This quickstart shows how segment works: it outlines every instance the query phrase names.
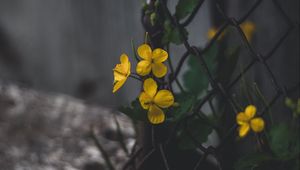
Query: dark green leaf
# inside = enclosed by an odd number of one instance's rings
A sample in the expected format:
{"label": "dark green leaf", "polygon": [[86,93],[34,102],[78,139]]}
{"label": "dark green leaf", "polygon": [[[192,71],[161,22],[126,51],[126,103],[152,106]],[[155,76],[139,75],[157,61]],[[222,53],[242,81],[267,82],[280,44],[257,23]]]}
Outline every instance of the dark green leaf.
{"label": "dark green leaf", "polygon": [[[199,59],[196,58],[196,56],[189,56],[188,63],[189,69],[183,74],[184,86],[186,87],[187,91],[192,93],[198,96],[200,94],[206,89],[208,88],[209,81],[208,80],[207,74],[204,73],[202,69],[203,69],[201,64],[200,63]],[[216,58],[218,52],[217,51],[217,45],[213,45],[204,55],[204,59],[211,73],[215,73],[217,63]]]}
{"label": "dark green leaf", "polygon": [[235,170],[251,170],[259,167],[260,164],[266,161],[268,161],[272,159],[272,157],[264,153],[255,153],[253,154],[249,154],[239,159],[235,164]]}
{"label": "dark green leaf", "polygon": [[182,19],[189,15],[194,9],[198,3],[200,1],[198,0],[179,0],[179,1],[176,7],[176,12],[175,14],[178,19]]}
{"label": "dark green leaf", "polygon": [[[173,27],[168,19],[166,22],[165,20],[164,27],[165,30],[164,35],[162,39],[162,43],[164,44],[173,43],[177,45],[178,45],[182,44],[184,39],[181,35],[179,29],[174,27],[174,25]],[[184,36],[187,37],[188,33],[185,28],[183,31],[184,32]]]}
{"label": "dark green leaf", "polygon": [[121,106],[118,110],[123,113],[130,117],[131,119],[136,120],[145,121],[146,119],[146,117],[147,111],[142,108],[140,104],[138,99],[135,100],[131,102],[131,106],[127,107]]}
{"label": "dark green leaf", "polygon": [[[207,141],[208,136],[212,131],[212,127],[208,125],[209,124],[202,119],[200,119],[197,117],[198,118],[193,118],[188,121],[186,129],[193,137],[198,143],[202,143]],[[182,129],[178,131],[177,142],[179,148],[183,150],[187,150],[194,149],[198,146],[197,145],[187,133],[184,126]]]}
{"label": "dark green leaf", "polygon": [[269,140],[270,146],[272,150],[278,158],[283,159],[290,159],[299,154],[300,152],[299,132],[296,131],[298,130],[294,130],[291,128],[286,124],[280,124],[275,126],[271,127],[269,134]]}
{"label": "dark green leaf", "polygon": [[194,103],[196,98],[194,97],[196,96],[186,93],[182,93],[184,94],[179,94],[175,95],[175,102],[176,102],[180,105],[172,107],[168,110],[169,115],[173,117],[173,121],[176,121],[180,119],[190,111],[193,106]]}

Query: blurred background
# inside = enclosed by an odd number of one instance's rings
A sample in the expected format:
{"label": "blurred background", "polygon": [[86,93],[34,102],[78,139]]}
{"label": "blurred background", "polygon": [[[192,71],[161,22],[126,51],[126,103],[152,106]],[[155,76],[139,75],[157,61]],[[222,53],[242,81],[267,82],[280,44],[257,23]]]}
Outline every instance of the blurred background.
{"label": "blurred background", "polygon": [[[46,1],[42,2],[34,0],[24,2],[7,0],[2,0],[0,7],[1,60],[0,75],[2,81],[14,81],[24,86],[45,91],[64,93],[91,101],[106,106],[113,107],[121,101],[125,101],[132,98],[138,94],[136,82],[130,81],[124,86],[125,90],[121,90],[116,95],[111,93],[113,79],[112,70],[115,64],[119,62],[119,57],[122,53],[126,53],[132,57],[131,40],[134,40],[136,46],[144,42],[144,33],[141,21],[141,11],[144,1],[79,1],[77,2],[69,0],[59,1]],[[194,24],[190,29],[199,35],[191,37],[192,42],[203,45],[207,39],[206,35],[209,25],[208,9],[206,4],[198,18],[199,22]],[[179,57],[183,51],[177,50],[181,53],[175,56]],[[176,3],[172,4],[174,10]]]}
{"label": "blurred background", "polygon": [[[98,150],[86,139],[89,132],[90,123],[101,127],[98,133],[113,141],[115,126],[105,125],[115,120],[110,114],[121,104],[126,104],[137,96],[139,84],[132,80],[126,82],[125,86],[115,94],[112,94],[112,85],[113,79],[112,70],[122,53],[126,53],[133,59],[133,53],[131,49],[131,39],[138,45],[144,42],[144,32],[141,22],[141,9],[144,1],[96,0],[85,1],[59,0],[29,0],[25,1],[13,0],[0,0],[0,122],[0,165],[6,169],[84,169],[98,169],[104,161]],[[265,55],[275,43],[279,36],[283,34],[287,27],[282,17],[269,1],[264,1],[260,7],[248,18],[256,24],[256,30],[252,42],[257,51]],[[287,38],[285,44],[278,49],[270,63],[280,83],[289,86],[299,82],[299,31],[297,27]],[[209,1],[205,2],[191,25],[187,28],[189,32],[189,41],[193,44],[201,47],[207,43],[207,32],[210,27],[221,25]],[[249,72],[249,77],[260,85],[261,89],[266,96],[271,96],[275,93],[270,86],[271,82],[266,79],[264,68],[258,65]],[[225,5],[228,15],[235,17],[241,16],[255,1],[249,1],[227,0]],[[291,0],[281,4],[293,21],[299,23],[299,0]],[[133,131],[128,118],[118,115],[121,125],[128,128],[126,139],[128,147],[133,145]],[[175,65],[184,51],[184,47],[172,45],[170,55]],[[114,142],[113,145],[107,145],[121,162],[124,156]],[[169,6],[174,12],[177,1],[170,1]],[[245,51],[240,62],[247,61],[249,54]],[[72,148],[76,147],[81,148],[75,152]],[[106,139],[102,138],[103,143],[109,143]]]}

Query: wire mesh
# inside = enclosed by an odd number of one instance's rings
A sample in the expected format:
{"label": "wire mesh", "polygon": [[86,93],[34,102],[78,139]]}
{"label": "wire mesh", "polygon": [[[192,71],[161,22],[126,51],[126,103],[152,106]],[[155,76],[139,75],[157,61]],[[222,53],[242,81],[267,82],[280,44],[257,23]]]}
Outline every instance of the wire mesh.
{"label": "wire mesh", "polygon": [[[189,17],[184,22],[180,23],[176,16],[173,16],[167,6],[166,0],[159,0],[164,12],[166,13],[167,17],[171,22],[179,31],[186,51],[180,60],[176,68],[174,68],[173,72],[169,78],[169,82],[171,83],[176,80],[185,60],[191,55],[196,56],[201,64],[203,70],[208,78],[212,88],[202,99],[198,104],[193,113],[187,116],[176,124],[172,130],[168,139],[163,143],[155,143],[154,139],[154,135],[152,135],[153,147],[143,157],[138,159],[138,164],[135,163],[137,159],[141,154],[144,148],[140,147],[133,152],[128,161],[123,168],[125,170],[131,168],[139,170],[145,162],[157,151],[161,156],[162,161],[166,170],[170,170],[170,166],[168,162],[168,156],[164,150],[178,129],[179,125],[186,124],[189,119],[200,115],[198,114],[204,104],[210,102],[213,97],[217,95],[221,95],[235,113],[241,111],[237,106],[237,104],[228,92],[230,90],[240,81],[243,75],[253,68],[254,65],[261,64],[265,69],[268,78],[272,84],[275,94],[268,104],[266,105],[258,115],[263,116],[276,102],[280,97],[287,97],[290,93],[299,89],[299,82],[291,87],[287,87],[280,84],[277,80],[272,70],[267,61],[270,60],[276,51],[284,42],[287,37],[295,26],[295,25],[282,8],[277,0],[272,0],[272,2],[282,17],[283,17],[287,27],[284,33],[277,40],[271,49],[264,55],[254,50],[254,49],[246,37],[240,26],[261,4],[264,0],[257,0],[245,14],[239,18],[228,17],[220,5],[221,0],[214,1],[218,11],[225,21],[220,27],[216,34],[204,48],[200,49],[190,44],[184,32],[184,27],[188,26],[193,20],[205,0],[200,0]],[[237,30],[238,34],[241,39],[243,44],[247,49],[251,55],[251,60],[229,84],[225,87],[213,77],[205,61],[203,56],[208,50],[217,40],[225,30],[227,27],[231,27]],[[219,155],[219,151],[223,148],[229,137],[233,135],[237,128],[237,124],[233,124],[231,128],[217,147],[210,146],[206,147],[201,143],[185,128],[186,133],[203,154],[200,156],[193,169],[197,170],[209,155],[214,157],[217,161],[217,165],[218,169],[222,169],[222,165],[223,163]],[[154,133],[153,128],[151,133]]]}

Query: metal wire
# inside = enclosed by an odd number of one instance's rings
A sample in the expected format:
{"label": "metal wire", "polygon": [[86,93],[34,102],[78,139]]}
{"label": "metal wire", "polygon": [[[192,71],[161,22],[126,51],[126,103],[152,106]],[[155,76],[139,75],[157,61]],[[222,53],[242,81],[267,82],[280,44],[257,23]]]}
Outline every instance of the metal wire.
{"label": "metal wire", "polygon": [[[287,88],[278,82],[271,68],[267,62],[284,42],[287,37],[295,26],[292,21],[285,12],[277,1],[278,0],[272,0],[272,2],[279,13],[283,18],[288,27],[281,37],[277,41],[273,47],[264,55],[254,50],[254,49],[249,42],[246,37],[240,26],[260,5],[263,0],[257,0],[244,15],[237,19],[235,18],[228,17],[221,7],[220,2],[222,0],[215,0],[218,11],[224,20],[224,23],[220,27],[217,33],[203,49],[197,48],[189,43],[183,29],[190,24],[205,0],[200,0],[191,14],[184,22],[180,23],[176,16],[172,15],[167,6],[166,0],[158,0],[160,3],[167,18],[171,21],[172,25],[178,29],[184,44],[186,51],[180,60],[178,65],[174,69],[174,73],[168,77],[171,84],[177,77],[183,64],[189,56],[195,56],[199,61],[212,87],[212,89],[202,99],[197,105],[191,115],[188,115],[175,125],[165,143],[153,144],[153,148],[141,158],[137,169],[150,158],[153,153],[157,152],[161,155],[165,169],[169,170],[170,166],[168,163],[168,156],[163,147],[166,146],[174,136],[180,125],[186,125],[188,120],[196,116],[199,112],[204,104],[209,102],[214,96],[219,95],[223,97],[234,112],[237,113],[240,111],[238,106],[233,98],[228,93],[239,81],[243,76],[247,72],[252,69],[254,65],[261,64],[265,70],[275,92],[275,96],[270,101],[262,110],[258,115],[262,116],[274,105],[279,98],[288,96],[286,95],[291,92],[299,89],[299,83],[292,87]],[[237,32],[242,42],[251,55],[251,62],[225,87],[214,79],[203,56],[213,44],[214,44],[227,27],[233,27]],[[184,128],[186,133],[203,154],[200,156],[193,169],[197,170],[210,154],[212,156],[217,160],[217,165],[218,169],[222,169],[222,163],[218,153],[225,145],[228,138],[232,136],[235,132],[237,125],[234,123],[217,147],[210,146],[208,147],[203,146],[188,130],[188,128]],[[124,170],[130,167],[130,163],[137,159],[138,155],[142,153],[140,148],[124,166]]]}

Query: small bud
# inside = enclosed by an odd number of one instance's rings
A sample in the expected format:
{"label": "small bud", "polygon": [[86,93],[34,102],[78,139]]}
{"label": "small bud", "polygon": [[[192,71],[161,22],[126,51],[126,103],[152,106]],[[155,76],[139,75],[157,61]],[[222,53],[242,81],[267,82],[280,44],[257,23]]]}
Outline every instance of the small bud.
{"label": "small bud", "polygon": [[293,99],[287,98],[286,97],[285,102],[286,106],[290,108],[291,109],[293,109],[295,106],[294,102],[291,100]]}
{"label": "small bud", "polygon": [[151,13],[150,17],[151,25],[154,26],[157,20],[157,15],[154,11],[153,13]]}

